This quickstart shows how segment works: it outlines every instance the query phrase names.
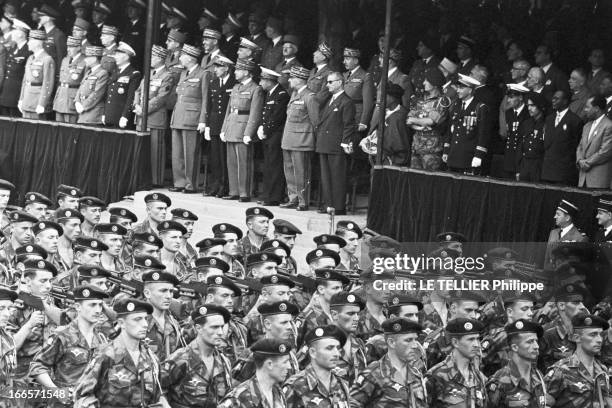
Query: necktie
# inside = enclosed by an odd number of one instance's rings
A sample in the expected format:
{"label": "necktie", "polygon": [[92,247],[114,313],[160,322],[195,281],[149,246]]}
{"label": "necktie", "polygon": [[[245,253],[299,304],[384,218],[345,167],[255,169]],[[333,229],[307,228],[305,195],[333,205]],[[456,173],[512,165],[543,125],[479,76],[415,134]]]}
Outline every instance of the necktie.
{"label": "necktie", "polygon": [[467,102],[464,101],[462,104],[462,108],[464,112],[465,111],[467,107]]}
{"label": "necktie", "polygon": [[561,119],[561,114],[558,112],[556,116],[555,122],[555,126],[556,128],[559,124]]}
{"label": "necktie", "polygon": [[285,67],[287,64],[288,63],[287,60],[284,60],[282,64],[282,67]]}

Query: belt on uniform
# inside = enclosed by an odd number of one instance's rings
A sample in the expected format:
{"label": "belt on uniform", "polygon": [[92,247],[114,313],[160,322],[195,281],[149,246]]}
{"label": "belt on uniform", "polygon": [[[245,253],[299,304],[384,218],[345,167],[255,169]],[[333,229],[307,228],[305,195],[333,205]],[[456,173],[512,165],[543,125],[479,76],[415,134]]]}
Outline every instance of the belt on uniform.
{"label": "belt on uniform", "polygon": [[240,115],[248,115],[250,112],[250,110],[241,110],[234,108],[233,107],[230,111],[230,113],[232,113]]}
{"label": "belt on uniform", "polygon": [[60,87],[65,88],[72,88],[74,89],[79,88],[79,85],[66,83],[62,83],[61,82]]}
{"label": "belt on uniform", "polygon": [[42,83],[33,83],[29,81],[26,81],[26,84],[34,87],[38,87],[42,86]]}

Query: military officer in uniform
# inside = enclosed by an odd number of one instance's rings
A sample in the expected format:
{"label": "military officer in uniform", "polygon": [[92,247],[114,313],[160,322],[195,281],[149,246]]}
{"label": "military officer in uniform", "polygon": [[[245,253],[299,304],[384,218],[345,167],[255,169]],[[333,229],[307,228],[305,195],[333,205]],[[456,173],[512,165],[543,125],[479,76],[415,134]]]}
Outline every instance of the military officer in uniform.
{"label": "military officer in uniform", "polygon": [[251,346],[256,367],[256,371],[254,376],[234,388],[218,406],[222,408],[255,408],[261,406],[268,406],[278,408],[284,408],[288,406],[285,399],[281,386],[290,370],[290,358],[289,354],[292,346],[289,342],[275,339],[262,339]]}
{"label": "military officer in uniform", "polygon": [[[166,153],[165,144],[169,121],[167,108],[173,92],[175,84],[175,78],[166,67],[164,63],[168,53],[168,51],[160,46],[154,45],[151,52],[151,73],[147,106],[148,110],[147,123],[147,130],[149,130],[151,135],[151,159],[152,183],[154,188],[163,186],[166,160]],[[144,101],[144,78],[134,96],[134,112],[136,115],[136,125],[138,130],[144,130],[142,121]]]}
{"label": "military officer in uniform", "polygon": [[265,208],[261,207],[252,207],[247,209],[245,213],[246,217],[247,232],[244,237],[240,241],[241,250],[244,260],[251,254],[259,252],[262,244],[267,238],[270,220],[274,218],[273,213]]}
{"label": "military officer in uniform", "polygon": [[180,60],[181,51],[184,44],[186,40],[186,35],[182,32],[177,29],[172,29],[169,33],[166,42],[166,47],[168,51],[168,54],[165,61],[166,66],[175,77],[175,81],[177,81],[180,75],[183,68],[184,68]]}
{"label": "military officer in uniform", "polygon": [[227,143],[227,159],[229,190],[228,196],[222,198],[234,200],[239,199],[240,202],[250,202],[251,186],[253,174],[253,147],[249,144],[254,140],[258,128],[261,122],[264,96],[262,88],[252,79],[257,65],[251,60],[239,59],[236,64],[236,68],[234,73],[237,83],[232,90],[220,136],[220,140]]}
{"label": "military officer in uniform", "polygon": [[349,386],[346,380],[339,376],[336,369],[340,359],[341,352],[347,340],[345,333],[335,325],[329,325],[321,327],[316,327],[306,334],[304,342],[308,349],[310,364],[303,370],[290,377],[285,383],[283,387],[288,406],[293,407],[305,407],[314,404],[320,407],[335,407],[349,408]]}
{"label": "military officer in uniform", "polygon": [[504,170],[506,178],[513,179],[518,179],[519,170],[517,166],[519,154],[521,154],[522,146],[521,134],[523,130],[523,124],[529,117],[529,113],[526,104],[525,96],[530,90],[521,84],[506,84],[507,92],[508,109],[505,112],[505,123],[499,125],[507,128],[505,140],[504,161]]}
{"label": "military officer in uniform", "polygon": [[233,389],[233,381],[231,377],[231,367],[229,359],[217,348],[222,342],[224,328],[230,321],[230,312],[222,306],[207,303],[192,311],[191,316],[197,335],[193,341],[171,354],[162,365],[161,376],[162,387],[167,390],[168,401],[172,407],[214,407]]}
{"label": "military officer in uniform", "polygon": [[[213,65],[214,61],[217,56],[222,55],[219,46],[222,35],[218,30],[210,28],[206,28],[203,32],[203,36],[202,41],[205,54],[200,63],[201,67],[206,71],[212,75],[213,69]],[[209,79],[213,79],[210,76]]]}
{"label": "military officer in uniform", "polygon": [[413,359],[414,352],[419,349],[418,338],[422,331],[422,327],[416,322],[403,318],[394,318],[383,321],[382,327],[388,348],[387,353],[379,360],[372,363],[362,372],[358,376],[351,388],[351,407],[386,407],[399,406],[424,408],[429,406],[423,377],[421,372],[410,364]]}
{"label": "military officer in uniform", "polygon": [[173,186],[170,191],[190,193],[196,193],[198,188],[198,179],[200,167],[200,141],[197,134],[205,131],[205,121],[206,113],[203,100],[206,96],[207,82],[206,72],[199,66],[198,61],[201,54],[200,49],[186,44],[181,50],[180,61],[185,68],[182,72],[176,88],[177,101],[172,114],[170,126],[172,130],[172,152]]}
{"label": "military officer in uniform", "polygon": [[5,116],[18,117],[22,116],[17,106],[24,76],[26,63],[31,53],[28,47],[28,36],[31,28],[19,20],[14,20],[13,25],[14,29],[11,33],[14,43],[7,51],[3,83],[0,93],[0,112]]}
{"label": "military officer in uniform", "polygon": [[480,351],[480,334],[484,329],[484,325],[477,320],[466,318],[455,318],[446,325],[446,331],[449,336],[452,347],[452,353],[442,362],[429,369],[426,375],[426,384],[429,406],[436,407],[447,407],[458,405],[482,408],[486,406],[487,398],[485,384],[486,378],[480,371],[476,361]]}
{"label": "military officer in uniform", "polygon": [[182,238],[182,243],[179,252],[186,258],[188,266],[193,268],[195,260],[198,256],[198,253],[188,241],[193,234],[195,222],[199,219],[193,212],[180,208],[176,208],[171,211],[172,216],[172,220],[177,221],[185,227],[186,231]]}
{"label": "military officer in uniform", "polygon": [[82,48],[79,40],[75,37],[69,36],[67,40],[67,49],[68,55],[61,60],[61,65],[59,73],[59,82],[53,104],[53,109],[55,112],[56,121],[67,123],[77,123],[78,114],[75,108],[75,99],[78,89],[83,81],[86,70],[85,56],[81,52]]}
{"label": "military officer in uniform", "polygon": [[172,204],[171,199],[166,195],[162,193],[150,193],[145,196],[144,199],[146,206],[146,217],[142,222],[135,225],[132,231],[133,234],[142,233],[148,233],[157,236],[159,224],[168,218],[168,209]]}
{"label": "military officer in uniform", "polygon": [[580,213],[580,208],[568,200],[562,199],[555,210],[554,219],[556,228],[550,230],[546,251],[544,269],[554,269],[552,254],[553,250],[558,246],[560,242],[588,242],[588,238],[578,229],[574,223]]}
{"label": "military officer in uniform", "polygon": [[136,56],[136,53],[130,45],[124,42],[120,42],[115,53],[114,57],[117,64],[117,70],[113,77],[111,78],[106,99],[102,121],[107,126],[125,128],[129,126],[132,122],[132,109],[135,93],[141,78],[141,74],[129,61]]}
{"label": "military officer in uniform", "polygon": [[302,65],[297,58],[296,55],[299,49],[300,41],[298,36],[291,34],[285,34],[282,39],[282,52],[283,60],[276,65],[275,71],[281,74],[280,79],[279,77],[278,82],[286,91],[291,91],[289,84],[289,80],[291,69],[295,66],[302,67]]}
{"label": "military officer in uniform", "polygon": [[37,10],[40,17],[39,26],[42,31],[43,29],[46,35],[44,45],[45,51],[53,58],[55,66],[59,67],[63,59],[67,53],[67,39],[65,35],[55,23],[63,16],[55,9],[47,4],[45,4]]}
{"label": "military officer in uniform", "polygon": [[221,131],[231,93],[233,88],[236,83],[235,78],[231,73],[231,68],[234,64],[231,60],[222,55],[218,55],[213,61],[214,78],[211,78],[208,87],[206,102],[206,106],[207,112],[205,133],[204,134],[205,140],[210,142],[209,168],[210,174],[210,181],[204,194],[206,196],[216,196],[218,199],[224,197],[228,193],[227,156],[226,145],[220,140],[219,135]]}
{"label": "military officer in uniform", "polygon": [[43,47],[43,43],[46,38],[45,32],[38,30],[31,30],[27,47],[34,53],[28,59],[26,63],[25,72],[19,98],[18,107],[22,113],[24,118],[31,119],[46,119],[45,114],[50,111],[55,81],[55,64],[52,57],[47,54]]}
{"label": "military officer in uniform", "polygon": [[103,300],[109,297],[104,291],[89,285],[75,287],[73,292],[77,315],[75,320],[64,326],[59,327],[48,339],[41,350],[31,362],[29,375],[44,387],[64,389],[64,397],[50,402],[49,407],[67,407],[72,406],[69,391],[73,390],[83,372],[98,350],[107,343],[107,339],[99,330],[97,325],[103,312]]}
{"label": "military officer in uniform", "polygon": [[375,103],[375,89],[372,76],[359,65],[359,59],[361,56],[361,51],[357,49],[344,48],[344,65],[347,70],[344,74],[345,82],[344,92],[352,99],[355,104],[356,111],[355,122],[357,125],[357,133],[358,137],[354,141],[354,147],[358,145],[371,120]]}
{"label": "military officer in uniform", "polygon": [[116,27],[108,25],[103,25],[100,37],[100,41],[103,47],[104,47],[100,62],[103,69],[107,71],[111,77],[116,74],[117,64],[114,57],[117,51],[118,44],[117,43],[117,39],[119,35],[119,31]]}
{"label": "military officer in uniform", "polygon": [[265,94],[262,122],[257,132],[258,138],[263,141],[264,151],[263,184],[262,200],[257,203],[266,206],[272,206],[279,205],[284,196],[285,186],[282,158],[281,142],[287,114],[287,105],[289,101],[289,95],[278,83],[279,74],[267,68],[262,67],[260,84]]}
{"label": "military officer in uniform", "polygon": [[162,395],[158,378],[159,372],[159,363],[156,357],[143,340],[147,336],[148,317],[153,313],[153,307],[148,303],[130,298],[119,300],[112,308],[117,314],[117,321],[121,330],[118,336],[110,343],[101,349],[87,367],[76,387],[74,394],[76,407],[85,408],[95,407],[106,408],[122,406],[150,406],[162,401],[167,403]]}
{"label": "military officer in uniform", "polygon": [[559,361],[552,366],[544,378],[547,392],[552,400],[547,406],[558,407],[566,406],[579,408],[612,406],[612,391],[607,367],[600,362],[597,357],[601,350],[603,336],[607,336],[608,323],[604,318],[584,313],[572,317],[572,324],[574,331],[572,335],[573,340],[576,344],[576,351],[570,356]]}
{"label": "military officer in uniform", "polygon": [[279,206],[283,208],[294,208],[299,211],[304,211],[308,209],[310,197],[311,167],[311,157],[315,149],[315,128],[319,120],[319,103],[315,97],[315,93],[308,88],[307,81],[310,74],[307,69],[300,66],[292,66],[288,82],[292,93],[287,110],[287,118],[283,132],[281,147],[283,151],[283,163],[289,201]]}
{"label": "military officer in uniform", "polygon": [[521,406],[541,407],[550,406],[547,402],[546,384],[544,384],[543,376],[534,364],[537,360],[539,353],[538,339],[543,335],[543,328],[538,324],[522,318],[512,323],[507,324],[504,329],[507,335],[509,347],[512,351],[509,363],[493,374],[487,381],[488,398],[490,406],[505,408]]}
{"label": "military officer in uniform", "polygon": [[315,99],[320,105],[330,97],[330,92],[326,86],[327,78],[332,71],[328,64],[333,55],[331,48],[324,42],[319,44],[313,55],[313,62],[315,66],[310,72],[310,73],[307,83],[307,88],[315,94]]}
{"label": "military officer in uniform", "polygon": [[96,125],[101,125],[104,112],[109,75],[107,71],[102,68],[100,61],[103,52],[103,48],[98,46],[87,46],[85,49],[85,62],[87,69],[84,77],[79,87],[75,96],[75,108],[78,114],[78,118],[77,123],[81,124]]}

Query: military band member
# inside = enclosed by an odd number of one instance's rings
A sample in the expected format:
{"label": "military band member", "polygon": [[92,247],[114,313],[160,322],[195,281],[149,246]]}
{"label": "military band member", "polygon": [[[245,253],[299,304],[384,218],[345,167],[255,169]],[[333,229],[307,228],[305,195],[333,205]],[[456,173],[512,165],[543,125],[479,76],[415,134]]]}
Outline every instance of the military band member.
{"label": "military band member", "polygon": [[289,80],[291,69],[295,66],[302,67],[302,64],[297,59],[296,55],[299,49],[300,41],[298,36],[291,34],[285,34],[282,39],[282,52],[283,60],[274,67],[275,71],[281,74],[280,79],[279,77],[278,82],[286,91],[291,91]]}
{"label": "military band member", "polygon": [[55,81],[55,72],[56,68],[52,57],[47,54],[43,47],[46,36],[45,31],[35,30],[31,30],[29,38],[28,47],[33,54],[28,59],[26,63],[25,72],[18,103],[18,108],[22,113],[24,118],[31,119],[45,119],[44,115],[50,111]]}
{"label": "military band member", "polygon": [[429,406],[423,376],[421,372],[411,365],[414,355],[419,349],[418,338],[422,331],[422,327],[416,322],[403,318],[393,318],[384,321],[381,326],[388,349],[387,353],[379,360],[372,363],[362,372],[358,376],[351,388],[350,408],[365,407],[381,407],[402,406],[423,408]]}
{"label": "military band member", "polygon": [[120,42],[115,53],[114,58],[117,64],[117,70],[110,80],[102,119],[103,125],[123,128],[130,127],[132,122],[132,108],[134,100],[134,96],[141,79],[141,74],[131,63],[131,59],[135,58],[136,54],[135,50],[128,44],[124,42]]}
{"label": "military band member", "polygon": [[236,277],[243,278],[247,275],[243,264],[241,263],[242,257],[239,240],[244,236],[242,232],[239,228],[227,223],[213,225],[212,230],[215,238],[220,238],[226,241],[223,248],[223,254],[221,258],[230,265],[230,269],[229,274]]}
{"label": "military band member", "polygon": [[268,406],[278,408],[288,407],[281,386],[290,371],[290,358],[291,344],[286,341],[271,339],[262,339],[251,347],[256,368],[255,375],[237,386],[229,393],[219,406],[223,408],[253,408],[261,406]]}
{"label": "military band member", "polygon": [[117,51],[118,44],[117,39],[119,35],[119,31],[115,26],[105,25],[102,28],[100,38],[101,45],[104,47],[100,61],[102,68],[108,72],[111,78],[117,71],[117,64],[114,57]]}
{"label": "military band member", "polygon": [[474,89],[482,84],[470,76],[460,74],[457,88],[459,99],[453,106],[449,113],[450,121],[449,130],[445,138],[442,160],[446,163],[449,169],[454,172],[480,172],[483,159],[487,156],[490,136],[488,133],[489,123],[492,118],[488,106],[480,102],[474,98]]}
{"label": "military band member", "polygon": [[172,130],[172,154],[173,186],[170,191],[197,193],[200,165],[200,141],[197,134],[205,131],[206,110],[202,100],[206,97],[207,81],[206,72],[197,64],[201,53],[200,49],[186,44],[181,50],[180,59],[181,63],[185,68],[182,72],[176,88],[177,100],[172,114],[170,126]]}
{"label": "military band member", "polygon": [[14,29],[11,34],[14,44],[7,49],[6,63],[2,88],[0,92],[0,103],[1,113],[6,116],[15,117],[22,117],[21,113],[18,108],[19,97],[24,76],[26,63],[31,53],[28,44],[28,36],[30,31],[30,27],[21,21],[16,19],[12,21]]}
{"label": "military band member", "polygon": [[315,66],[311,71],[307,83],[308,89],[315,94],[315,100],[320,104],[326,101],[331,94],[326,86],[327,77],[332,71],[328,64],[333,55],[330,46],[325,42],[321,42],[313,54],[313,62]]}
{"label": "military band member", "polygon": [[507,336],[509,346],[512,351],[509,363],[491,376],[487,382],[488,397],[490,406],[507,408],[518,406],[529,406],[538,407],[551,406],[547,403],[546,386],[543,380],[543,376],[535,366],[539,353],[538,341],[544,333],[541,326],[528,320],[520,319],[506,325],[504,329]]}
{"label": "military band member", "polygon": [[233,387],[230,361],[218,348],[222,341],[224,328],[230,321],[230,312],[222,306],[206,303],[192,312],[191,317],[197,333],[197,337],[187,345],[171,354],[162,365],[161,378],[162,387],[167,390],[167,399],[171,406],[190,407],[215,407],[230,391]]}
{"label": "military band member", "polygon": [[232,90],[220,136],[221,140],[227,143],[227,158],[229,193],[224,199],[238,200],[242,202],[250,202],[251,187],[253,172],[253,147],[249,144],[254,140],[257,129],[261,122],[264,96],[262,88],[253,80],[254,71],[258,68],[252,60],[239,59],[236,64],[236,68],[234,73],[237,83]]}
{"label": "military band member", "polygon": [[477,320],[466,318],[458,318],[453,320],[445,327],[452,346],[452,352],[444,361],[431,368],[426,375],[426,383],[429,406],[434,407],[450,407],[458,405],[468,406],[481,408],[487,406],[487,397],[485,384],[486,378],[480,371],[477,364],[477,358],[480,353],[480,334],[484,328],[483,324]]}
{"label": "military band member", "polygon": [[159,359],[159,361],[164,361],[168,356],[179,348],[186,346],[179,323],[170,312],[170,304],[173,298],[175,288],[179,285],[179,281],[175,275],[167,271],[153,271],[147,272],[142,275],[142,280],[144,284],[143,297],[153,307],[153,311],[151,315],[148,319],[147,338],[150,349]]}
{"label": "military band member", "polygon": [[85,62],[87,69],[82,82],[77,91],[75,98],[75,108],[79,116],[77,122],[78,124],[100,125],[103,123],[102,118],[104,114],[104,108],[106,99],[107,87],[110,79],[107,71],[103,69],[100,63],[100,59],[104,48],[97,46],[87,46],[85,49]]}
{"label": "military band member", "polygon": [[283,151],[283,163],[289,201],[279,206],[283,208],[294,208],[299,211],[304,211],[308,209],[310,197],[311,165],[311,157],[315,149],[315,128],[319,120],[319,105],[314,92],[308,88],[307,81],[310,74],[307,69],[300,66],[293,66],[290,71],[288,83],[292,93],[287,110],[287,118],[283,132],[281,147]]}
{"label": "military band member", "polygon": [[73,291],[77,314],[76,319],[67,325],[59,327],[47,340],[41,350],[36,355],[30,365],[29,375],[44,387],[63,389],[64,396],[50,401],[49,407],[72,407],[71,392],[90,361],[91,361],[98,350],[107,343],[107,339],[99,330],[97,325],[103,312],[103,300],[109,297],[104,291],[90,285],[78,286]]}
{"label": "military band member", "polygon": [[198,221],[198,217],[193,212],[179,208],[171,210],[172,219],[183,225],[185,227],[186,231],[182,238],[182,243],[179,252],[184,255],[190,268],[194,266],[195,259],[197,258],[198,254],[192,245],[188,241],[193,234],[195,222]]}
{"label": "military band member", "polygon": [[231,68],[234,64],[231,60],[222,55],[218,55],[213,61],[215,77],[211,78],[209,83],[206,103],[207,113],[205,133],[205,139],[210,142],[209,170],[211,180],[204,195],[213,196],[221,198],[227,195],[228,191],[228,179],[227,156],[226,144],[221,141],[219,135],[220,135],[231,93],[233,88],[236,83],[235,76],[231,74]]}
{"label": "military band member", "polygon": [[609,325],[606,320],[598,316],[582,313],[572,317],[572,324],[574,331],[571,336],[576,345],[576,349],[573,354],[555,363],[545,376],[544,380],[550,401],[547,406],[556,407],[569,406],[578,408],[611,406],[612,400],[608,370],[597,358],[601,350],[603,336],[606,335]]}
{"label": "military band member", "polygon": [[143,340],[147,336],[148,317],[153,313],[153,308],[150,304],[134,299],[129,298],[120,300],[114,305],[113,309],[117,314],[120,333],[112,342],[102,348],[86,368],[75,390],[75,407],[82,408],[98,407],[105,408],[124,406],[148,406],[165,400],[161,393],[158,377],[159,373],[159,363],[156,357]]}
{"label": "military band member", "polygon": [[[375,87],[371,75],[359,65],[359,60],[361,56],[361,50],[350,48],[345,48],[343,54],[344,58],[343,63],[348,72],[343,73],[345,80],[345,85],[344,89],[347,95],[354,101],[356,110],[355,122],[357,125],[357,132],[365,132],[371,120],[375,103]],[[353,145],[357,146],[360,140],[355,140]],[[358,133],[360,139],[363,137],[364,133]]]}
{"label": "military band member", "polygon": [[246,210],[246,218],[247,232],[244,237],[240,241],[240,246],[244,262],[250,254],[259,252],[262,244],[267,238],[270,220],[274,218],[273,213],[265,208],[261,207],[251,207]]}
{"label": "military band member", "polygon": [[104,243],[109,248],[102,252],[100,264],[105,269],[122,273],[126,271],[126,266],[120,256],[123,245],[124,238],[128,231],[123,227],[117,224],[107,223],[99,223],[94,228],[94,237]]}
{"label": "military band member", "polygon": [[96,197],[86,196],[79,199],[79,210],[84,219],[83,223],[81,225],[81,233],[83,237],[88,237],[92,238],[94,235],[94,226],[99,223],[102,211],[106,208],[106,204],[103,201]]}
{"label": "military band member", "polygon": [[53,109],[56,114],[56,121],[67,123],[77,123],[78,118],[78,114],[75,107],[75,98],[79,87],[83,80],[86,69],[85,56],[81,52],[82,50],[80,42],[76,37],[69,36],[67,40],[67,50],[68,54],[61,62],[61,66],[59,72],[59,82],[53,104]]}

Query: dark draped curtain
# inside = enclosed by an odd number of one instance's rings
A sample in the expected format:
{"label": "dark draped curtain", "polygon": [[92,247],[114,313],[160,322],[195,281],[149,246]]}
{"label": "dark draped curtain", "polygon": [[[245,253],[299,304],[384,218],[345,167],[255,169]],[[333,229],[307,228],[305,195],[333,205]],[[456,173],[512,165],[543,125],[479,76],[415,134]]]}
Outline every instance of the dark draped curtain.
{"label": "dark draped curtain", "polygon": [[149,189],[151,185],[150,156],[150,136],[146,134],[108,129],[61,124],[55,122],[33,121],[18,119],[0,118],[0,178],[7,179],[16,185],[18,193],[11,201],[21,205],[21,199],[27,191],[37,191],[54,199],[57,185],[66,184],[80,187],[88,195],[96,196],[110,203],[119,200],[124,196],[132,194],[138,190]]}

